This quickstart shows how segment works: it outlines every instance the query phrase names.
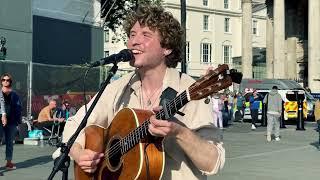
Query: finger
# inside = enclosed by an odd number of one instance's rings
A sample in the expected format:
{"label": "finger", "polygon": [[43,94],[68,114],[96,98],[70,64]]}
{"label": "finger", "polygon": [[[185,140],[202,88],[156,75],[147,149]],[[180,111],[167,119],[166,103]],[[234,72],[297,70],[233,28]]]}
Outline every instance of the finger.
{"label": "finger", "polygon": [[97,167],[93,168],[87,167],[81,167],[81,169],[85,172],[90,173],[94,173],[97,169]]}
{"label": "finger", "polygon": [[89,149],[84,150],[86,151],[86,155],[84,157],[85,159],[90,160],[101,159],[99,158],[103,157],[103,153],[99,153],[91,150]]}
{"label": "finger", "polygon": [[149,123],[149,127],[148,130],[151,135],[160,137],[164,137],[166,134],[167,133],[163,132],[161,128],[156,128],[154,125],[150,124]]}
{"label": "finger", "polygon": [[89,169],[96,168],[100,161],[100,159],[95,159],[97,160],[84,160],[79,162],[78,165],[84,169]]}
{"label": "finger", "polygon": [[156,106],[158,107],[155,107],[151,110],[155,113],[156,113],[160,111],[163,107],[161,106]]}
{"label": "finger", "polygon": [[157,127],[170,127],[171,125],[171,123],[169,121],[165,120],[159,120],[155,118],[150,118],[150,123]]}

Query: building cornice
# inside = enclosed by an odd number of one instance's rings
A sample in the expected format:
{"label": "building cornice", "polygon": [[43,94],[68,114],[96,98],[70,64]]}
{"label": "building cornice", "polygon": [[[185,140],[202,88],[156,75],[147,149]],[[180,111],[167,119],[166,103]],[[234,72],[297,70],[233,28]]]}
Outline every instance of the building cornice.
{"label": "building cornice", "polygon": [[[221,10],[213,9],[202,7],[190,6],[188,6],[186,7],[187,11],[201,12],[202,13],[215,14],[229,16],[234,16],[238,17],[242,16],[242,12],[240,11],[237,12],[228,10]],[[179,9],[179,10],[181,9],[180,4],[170,3],[164,3],[163,6],[165,8]]]}
{"label": "building cornice", "polygon": [[[191,6],[187,6],[186,8],[188,12],[189,11],[198,12],[208,14],[212,14],[225,16],[236,17],[242,17],[242,11],[238,10],[240,11],[221,10],[213,9],[202,7]],[[181,9],[180,4],[170,3],[164,3],[163,6],[165,8],[169,8],[179,10]],[[260,19],[265,20],[266,18],[265,16],[255,15],[251,16],[256,19]]]}

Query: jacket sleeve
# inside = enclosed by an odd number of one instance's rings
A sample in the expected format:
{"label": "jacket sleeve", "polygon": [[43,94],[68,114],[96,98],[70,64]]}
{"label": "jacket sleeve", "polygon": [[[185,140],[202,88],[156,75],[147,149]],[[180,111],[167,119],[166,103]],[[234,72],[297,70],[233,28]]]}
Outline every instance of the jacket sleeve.
{"label": "jacket sleeve", "polygon": [[4,98],[2,92],[0,92],[0,113],[3,114],[1,115],[6,114],[5,105]]}
{"label": "jacket sleeve", "polygon": [[15,97],[14,99],[15,105],[14,103],[15,109],[15,121],[19,124],[21,124],[22,120],[22,111],[21,113],[22,109],[22,104],[18,95],[18,94],[15,93]]}

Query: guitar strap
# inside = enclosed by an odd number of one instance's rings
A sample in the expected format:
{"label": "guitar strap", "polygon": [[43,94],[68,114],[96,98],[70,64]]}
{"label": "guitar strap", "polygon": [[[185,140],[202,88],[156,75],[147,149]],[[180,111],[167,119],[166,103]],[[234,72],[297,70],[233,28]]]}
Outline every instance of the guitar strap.
{"label": "guitar strap", "polygon": [[[165,119],[170,119],[170,118],[167,107],[165,104],[166,104],[175,98],[178,92],[171,88],[172,87],[167,87],[162,93],[160,97],[160,104],[162,107],[164,111],[165,115]],[[185,114],[179,111],[177,111],[177,115],[178,114],[182,116],[186,115]],[[179,71],[180,79],[181,80],[182,73],[180,72]]]}

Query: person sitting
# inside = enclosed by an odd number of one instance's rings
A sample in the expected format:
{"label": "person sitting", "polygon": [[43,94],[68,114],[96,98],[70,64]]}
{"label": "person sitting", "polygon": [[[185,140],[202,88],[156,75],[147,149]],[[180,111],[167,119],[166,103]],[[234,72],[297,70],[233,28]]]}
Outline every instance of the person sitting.
{"label": "person sitting", "polygon": [[62,118],[66,120],[67,121],[69,117],[73,116],[74,114],[75,116],[76,111],[73,107],[72,108],[70,104],[67,100],[63,102],[61,108],[58,108],[56,112],[56,117],[58,118]]}
{"label": "person sitting", "polygon": [[50,132],[55,123],[64,122],[64,118],[58,118],[53,116],[57,106],[57,104],[56,100],[52,99],[50,100],[49,101],[49,105],[48,105],[41,110],[38,116],[38,118],[34,125],[37,128],[41,130],[43,130],[43,135],[46,136],[50,136]]}

